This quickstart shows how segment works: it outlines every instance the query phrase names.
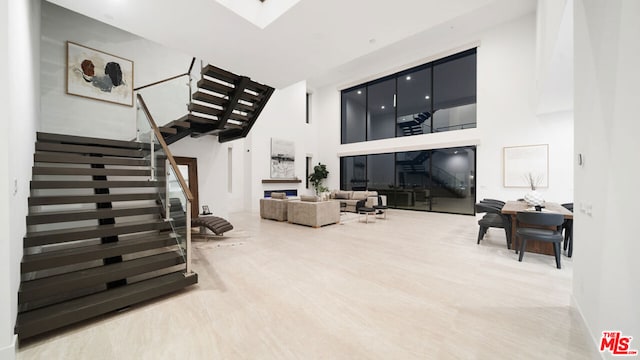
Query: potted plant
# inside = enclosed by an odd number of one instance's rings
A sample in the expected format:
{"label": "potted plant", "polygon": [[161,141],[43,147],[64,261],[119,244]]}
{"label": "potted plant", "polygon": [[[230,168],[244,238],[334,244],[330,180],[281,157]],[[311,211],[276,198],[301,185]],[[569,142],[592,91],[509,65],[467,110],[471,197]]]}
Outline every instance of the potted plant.
{"label": "potted plant", "polygon": [[318,165],[314,166],[314,172],[308,176],[309,181],[311,182],[314,189],[315,189],[316,195],[320,196],[324,192],[328,191],[328,188],[322,185],[323,180],[328,177],[329,172],[324,164],[318,163]]}

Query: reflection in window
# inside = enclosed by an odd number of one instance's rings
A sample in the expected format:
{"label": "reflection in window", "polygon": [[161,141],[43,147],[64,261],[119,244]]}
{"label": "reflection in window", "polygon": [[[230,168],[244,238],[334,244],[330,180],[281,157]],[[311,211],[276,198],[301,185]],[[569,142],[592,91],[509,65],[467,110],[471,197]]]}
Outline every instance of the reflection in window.
{"label": "reflection in window", "polygon": [[343,92],[342,97],[342,143],[350,143],[364,141],[366,140],[366,120],[367,114],[366,110],[367,92],[366,87],[362,87],[348,92]]}
{"label": "reflection in window", "polygon": [[417,71],[405,72],[396,77],[397,81],[397,136],[409,136],[430,133],[431,129],[431,66]]}
{"label": "reflection in window", "polygon": [[447,149],[425,150],[361,156],[341,157],[341,189],[350,190],[371,190],[387,197],[387,205],[393,208],[466,214],[474,214],[475,194],[475,147],[460,147]]}
{"label": "reflection in window", "polygon": [[452,59],[435,64],[433,68],[433,90],[434,94],[433,101],[434,110],[433,125],[433,132],[456,130],[476,127],[476,53],[461,56],[453,56]]}
{"label": "reflection in window", "polygon": [[350,157],[341,157],[341,189],[348,190],[366,190],[368,182],[366,171],[366,156],[354,156]]}
{"label": "reflection in window", "polygon": [[476,48],[451,56],[360,85],[342,92],[342,144],[396,137],[417,135],[476,127]]}
{"label": "reflection in window", "polygon": [[394,121],[395,115],[395,79],[390,79],[385,81],[370,85],[367,91],[368,96],[367,129],[367,140],[375,140],[395,137],[395,125]]}

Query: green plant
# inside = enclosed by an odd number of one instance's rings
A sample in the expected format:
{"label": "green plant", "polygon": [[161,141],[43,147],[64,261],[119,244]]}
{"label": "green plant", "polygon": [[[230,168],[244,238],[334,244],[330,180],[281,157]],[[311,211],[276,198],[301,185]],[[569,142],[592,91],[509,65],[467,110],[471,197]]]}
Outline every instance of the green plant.
{"label": "green plant", "polygon": [[322,181],[328,177],[329,172],[324,164],[318,163],[318,165],[314,166],[314,172],[308,176],[309,181],[311,182],[314,189],[315,189],[316,195],[320,195],[323,191],[324,192],[328,191],[328,188],[322,185]]}

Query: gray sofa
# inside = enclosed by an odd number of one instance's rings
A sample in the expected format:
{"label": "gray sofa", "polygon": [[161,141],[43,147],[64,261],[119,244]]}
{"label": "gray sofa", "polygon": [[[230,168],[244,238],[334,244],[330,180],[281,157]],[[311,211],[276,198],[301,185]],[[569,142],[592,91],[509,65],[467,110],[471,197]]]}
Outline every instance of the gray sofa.
{"label": "gray sofa", "polygon": [[319,201],[314,197],[301,196],[301,201],[289,201],[287,205],[288,222],[291,223],[311,226],[315,228],[318,228],[325,225],[339,223],[340,221],[340,204],[336,201]]}
{"label": "gray sofa", "polygon": [[356,205],[359,200],[366,200],[366,206],[370,207],[377,204],[377,199],[378,195],[377,191],[351,191],[335,190],[330,194],[330,198],[346,205],[344,210],[350,212],[356,212]]}
{"label": "gray sofa", "polygon": [[280,221],[287,221],[287,208],[288,200],[285,193],[279,193],[273,192],[271,194],[271,198],[260,198],[260,216],[265,219],[270,219]]}

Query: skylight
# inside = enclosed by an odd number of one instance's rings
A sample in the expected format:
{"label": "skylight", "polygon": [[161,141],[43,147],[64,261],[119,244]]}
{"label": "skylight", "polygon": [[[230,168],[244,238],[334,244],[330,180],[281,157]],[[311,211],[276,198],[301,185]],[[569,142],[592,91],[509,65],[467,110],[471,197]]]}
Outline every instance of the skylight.
{"label": "skylight", "polygon": [[301,0],[287,0],[271,1],[267,2],[264,0],[254,1],[256,0],[215,0],[219,3],[240,16],[262,29],[266,28],[270,24],[289,10]]}

